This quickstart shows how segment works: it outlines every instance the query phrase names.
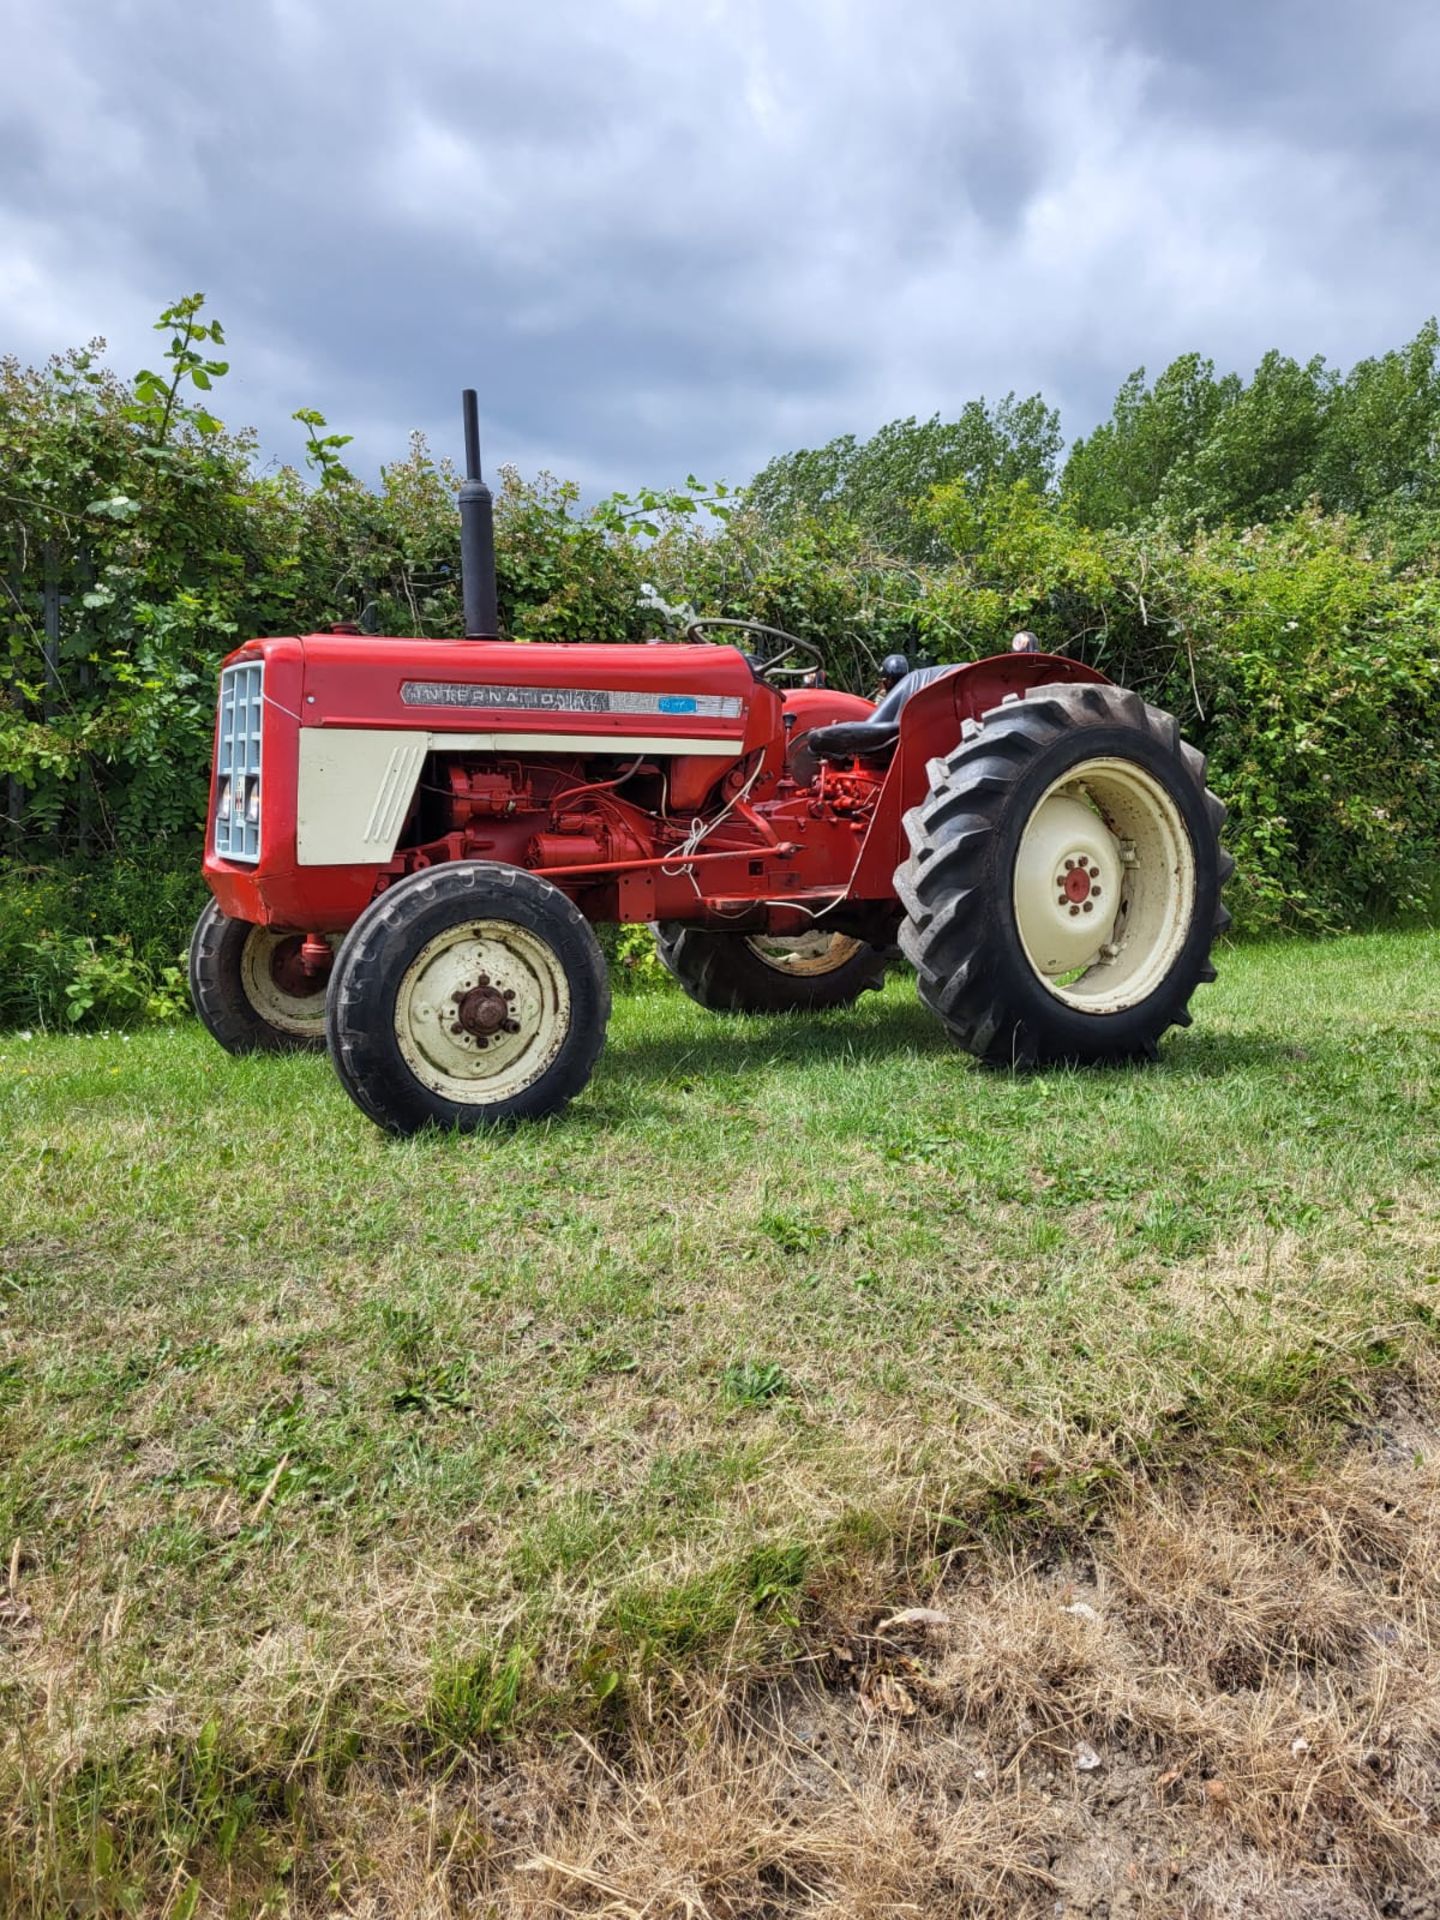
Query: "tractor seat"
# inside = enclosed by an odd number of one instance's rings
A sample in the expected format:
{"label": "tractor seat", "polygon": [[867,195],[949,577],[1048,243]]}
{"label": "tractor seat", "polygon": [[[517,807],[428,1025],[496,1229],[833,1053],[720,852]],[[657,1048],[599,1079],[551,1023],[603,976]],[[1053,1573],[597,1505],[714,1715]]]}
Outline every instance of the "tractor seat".
{"label": "tractor seat", "polygon": [[913,670],[895,685],[865,721],[840,722],[812,729],[805,737],[806,745],[819,757],[827,760],[890,758],[899,737],[901,711],[910,697],[922,687],[954,669],[943,664]]}

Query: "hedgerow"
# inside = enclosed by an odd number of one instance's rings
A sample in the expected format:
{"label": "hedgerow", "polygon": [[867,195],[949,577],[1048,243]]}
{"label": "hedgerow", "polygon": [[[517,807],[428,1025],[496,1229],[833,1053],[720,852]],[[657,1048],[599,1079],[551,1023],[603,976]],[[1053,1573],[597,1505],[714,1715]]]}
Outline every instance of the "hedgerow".
{"label": "hedgerow", "polygon": [[[1127,381],[1111,421],[1075,447],[1057,474],[1058,422],[1040,402],[970,403],[954,426],[897,422],[873,440],[784,457],[739,496],[691,478],[679,491],[617,495],[586,510],[572,484],[504,471],[496,496],[501,624],[515,639],[643,640],[686,609],[783,625],[823,646],[833,682],[867,690],[886,652],[948,663],[1003,649],[1021,626],[1171,709],[1210,758],[1212,782],[1230,806],[1241,927],[1327,929],[1431,909],[1440,822],[1440,685],[1431,642],[1440,601],[1437,337],[1432,323],[1408,348],[1338,376],[1268,356],[1249,387],[1190,355],[1151,385]],[[104,363],[102,341],[31,368],[0,359],[0,771],[8,826],[0,883],[0,1021],[138,1018],[157,1004],[194,909],[218,662],[240,638],[355,621],[368,631],[446,635],[459,630],[456,472],[419,438],[369,486],[344,465],[346,438],[306,408],[307,473],[261,466],[253,433],[228,429],[211,409],[226,371],[224,332],[194,295],[164,313],[162,366],[125,381]]]}

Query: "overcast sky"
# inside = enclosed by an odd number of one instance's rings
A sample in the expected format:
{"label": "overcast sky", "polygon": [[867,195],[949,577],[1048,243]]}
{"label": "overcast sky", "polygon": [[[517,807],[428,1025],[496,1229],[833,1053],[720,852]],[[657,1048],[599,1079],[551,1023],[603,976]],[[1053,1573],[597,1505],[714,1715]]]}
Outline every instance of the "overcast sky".
{"label": "overcast sky", "polygon": [[294,408],[314,405],[356,438],[354,465],[370,472],[418,425],[455,452],[461,384],[481,388],[487,456],[608,488],[700,476],[743,480],[772,453],[1018,389],[1058,403],[1069,435],[1092,426],[1125,374],[1194,347],[1247,372],[1268,346],[1347,363],[1405,340],[1440,303],[1440,11],[1413,0],[662,0],[0,0],[0,348],[31,359],[102,333],[125,372],[156,356],[148,322],[171,297],[201,288],[227,328],[234,371],[215,398],[229,425],[257,424],[269,454],[295,456]]}

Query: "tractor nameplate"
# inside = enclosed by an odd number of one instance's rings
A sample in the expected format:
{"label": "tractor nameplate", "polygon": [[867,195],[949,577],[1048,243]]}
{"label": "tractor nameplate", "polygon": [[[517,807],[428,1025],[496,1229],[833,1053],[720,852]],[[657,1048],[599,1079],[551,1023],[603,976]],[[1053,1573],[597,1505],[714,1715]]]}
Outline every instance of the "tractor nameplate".
{"label": "tractor nameplate", "polygon": [[744,708],[739,697],[707,694],[683,694],[562,687],[536,687],[407,681],[402,684],[401,700],[407,706],[604,714],[662,714],[717,718],[740,718]]}

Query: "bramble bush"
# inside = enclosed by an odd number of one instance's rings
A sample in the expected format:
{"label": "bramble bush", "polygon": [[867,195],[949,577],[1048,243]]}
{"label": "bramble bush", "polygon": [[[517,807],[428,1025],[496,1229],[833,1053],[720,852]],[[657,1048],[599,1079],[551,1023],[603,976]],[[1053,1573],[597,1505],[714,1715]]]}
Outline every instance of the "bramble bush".
{"label": "bramble bush", "polygon": [[[1330,929],[1433,909],[1440,816],[1440,696],[1432,639],[1440,593],[1440,337],[1431,321],[1407,347],[1340,374],[1268,355],[1249,384],[1190,354],[1149,384],[1141,371],[1124,384],[1112,417],[1059,462],[1059,421],[1040,399],[968,403],[954,423],[910,421],[778,458],[740,495],[689,477],[682,489],[618,494],[586,510],[570,483],[502,470],[496,499],[501,624],[515,639],[643,640],[676,608],[772,622],[822,645],[832,681],[867,691],[886,652],[948,663],[1002,650],[1022,625],[1170,710],[1210,758],[1212,782],[1229,806],[1240,927]],[[368,486],[345,466],[346,437],[303,407],[307,471],[261,469],[253,433],[228,429],[213,410],[228,365],[223,331],[194,294],[162,314],[163,360],[126,382],[105,366],[101,341],[32,369],[0,359],[0,773],[8,826],[0,883],[0,1024],[145,1018],[174,1002],[174,961],[204,894],[197,876],[218,662],[240,637],[357,621],[368,631],[445,635],[459,629],[457,472],[418,438]],[[643,937],[607,935],[622,985],[655,977]]]}
{"label": "bramble bush", "polygon": [[196,858],[167,866],[118,858],[107,860],[61,860],[38,868],[11,861],[0,873],[0,1031],[7,1027],[62,1028],[68,1025],[121,1026],[189,1006],[184,981],[173,977],[182,948],[207,895]]}

